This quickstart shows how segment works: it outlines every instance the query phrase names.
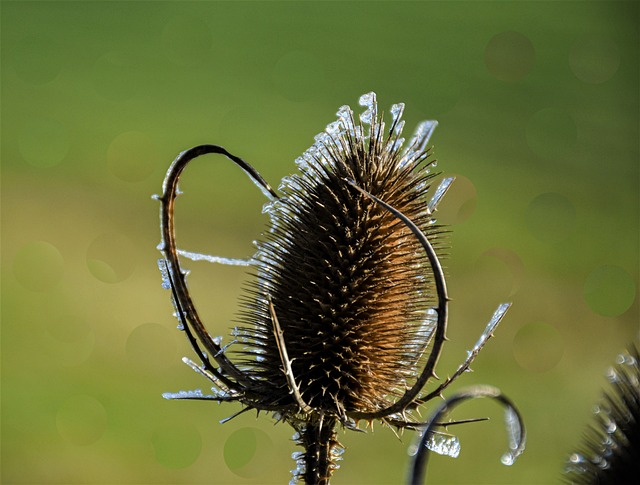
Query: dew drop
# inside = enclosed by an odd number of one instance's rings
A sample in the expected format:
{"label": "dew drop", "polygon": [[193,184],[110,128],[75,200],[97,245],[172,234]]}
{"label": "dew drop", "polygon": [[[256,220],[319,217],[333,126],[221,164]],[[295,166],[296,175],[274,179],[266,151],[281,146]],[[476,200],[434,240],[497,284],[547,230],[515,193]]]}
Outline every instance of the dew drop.
{"label": "dew drop", "polygon": [[168,265],[167,261],[161,257],[157,262],[159,269],[161,273],[162,281],[162,289],[170,289],[171,285],[169,276]]}
{"label": "dew drop", "polygon": [[510,452],[504,453],[501,458],[501,463],[506,466],[510,466],[514,464],[515,460],[513,453]]}

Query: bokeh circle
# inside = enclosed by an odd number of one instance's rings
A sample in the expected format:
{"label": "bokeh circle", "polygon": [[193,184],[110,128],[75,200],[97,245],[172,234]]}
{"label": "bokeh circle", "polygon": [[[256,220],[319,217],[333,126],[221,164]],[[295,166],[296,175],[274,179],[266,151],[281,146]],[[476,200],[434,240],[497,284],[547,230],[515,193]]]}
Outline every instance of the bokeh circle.
{"label": "bokeh circle", "polygon": [[561,194],[552,192],[539,195],[532,200],[526,210],[525,216],[525,220],[527,227],[532,235],[537,239],[545,243],[557,243],[566,240],[573,232],[576,222],[576,210],[571,201]]}
{"label": "bokeh circle", "polygon": [[284,54],[276,63],[272,72],[272,80],[277,92],[287,99],[293,101],[304,101],[312,98],[324,81],[325,75],[320,60],[307,52],[295,50]]}
{"label": "bokeh circle", "polygon": [[485,55],[484,60],[487,68],[491,75],[500,80],[505,81],[517,81],[528,75],[532,70],[535,64],[535,50],[533,45],[527,37],[519,32],[507,31],[498,34],[491,38],[485,48]]}
{"label": "bokeh circle", "polygon": [[598,314],[609,317],[613,317],[618,316],[626,312],[634,302],[637,295],[637,289],[634,281],[630,274],[622,268],[614,265],[603,265],[593,270],[586,279],[584,286],[584,297],[587,304],[591,310]]}
{"label": "bokeh circle", "polygon": [[[477,206],[477,191],[473,183],[467,177],[457,174],[447,174],[447,177],[455,177],[454,181],[447,192],[442,203],[437,207],[436,218],[440,223],[449,225],[460,224],[464,222],[472,216]],[[440,181],[436,181],[432,184],[435,189]]]}
{"label": "bokeh circle", "polygon": [[553,326],[544,322],[532,322],[520,328],[516,334],[513,343],[513,355],[518,364],[524,369],[531,372],[544,372],[552,370],[560,361],[564,353],[565,345],[564,339],[558,330]]}
{"label": "bokeh circle", "polygon": [[44,241],[38,241],[27,244],[18,251],[13,261],[13,272],[15,277],[20,284],[27,289],[34,291],[44,292],[53,288],[58,284],[62,277],[64,269],[64,260],[59,250],[53,245]]}
{"label": "bokeh circle", "polygon": [[103,282],[108,283],[118,283],[130,277],[136,266],[137,259],[135,248],[131,242],[126,236],[116,233],[105,233],[96,237],[88,247],[86,259],[89,271],[94,277]]}
{"label": "bokeh circle", "polygon": [[38,35],[29,35],[20,41],[11,53],[10,58],[17,75],[24,81],[32,84],[39,85],[45,84],[52,81],[57,78],[62,69],[64,51],[59,44],[53,39],[49,37]]}
{"label": "bokeh circle", "polygon": [[18,142],[18,148],[21,155],[26,162],[33,166],[40,168],[52,167],[62,162],[68,154],[70,147],[70,136],[69,131],[65,124],[52,118],[42,117],[32,117],[23,126],[19,135]]}
{"label": "bokeh circle", "polygon": [[156,372],[166,369],[174,364],[177,351],[177,346],[172,329],[166,327],[155,323],[145,323],[135,328],[128,337],[126,344],[126,354],[129,362],[134,369],[144,372]]}
{"label": "bokeh circle", "polygon": [[213,42],[213,36],[209,27],[203,20],[196,17],[184,15],[175,15],[167,24],[163,30],[162,36],[165,53],[168,58],[177,65],[184,66],[194,66],[206,61],[210,54]]}
{"label": "bokeh circle", "polygon": [[569,64],[574,75],[579,79],[584,82],[592,84],[598,84],[606,82],[614,76],[618,70],[620,65],[620,52],[616,43],[610,38],[605,36],[593,34],[589,34],[577,40],[571,48],[569,55]]}
{"label": "bokeh circle", "polygon": [[263,431],[259,429],[251,427],[244,427],[233,432],[226,441],[224,447],[224,460],[230,470],[237,475],[246,478],[256,478],[266,474],[271,467],[274,446],[270,437]]}
{"label": "bokeh circle", "polygon": [[558,160],[570,153],[575,147],[577,140],[577,127],[572,117],[563,110],[554,108],[545,108],[535,113],[529,120],[526,129],[526,138],[529,148],[537,155],[547,160]]}
{"label": "bokeh circle", "polygon": [[46,355],[42,361],[48,366],[55,364],[66,366],[78,365],[86,361],[92,353],[95,346],[96,336],[89,319],[74,314],[65,314],[60,316],[47,318],[46,330],[42,335],[41,345]]}
{"label": "bokeh circle", "polygon": [[126,182],[136,182],[143,181],[151,175],[157,165],[158,159],[158,152],[155,145],[148,135],[144,133],[136,131],[130,131],[121,134],[114,138],[107,150],[107,165],[112,174],[118,178]]}
{"label": "bokeh circle", "polygon": [[155,456],[157,461],[167,468],[185,468],[191,465],[197,460],[201,453],[202,449],[202,438],[198,430],[192,424],[181,421],[179,422],[166,422],[155,429],[151,437],[151,441]]}
{"label": "bokeh circle", "polygon": [[95,398],[87,395],[79,395],[68,398],[59,409],[56,416],[56,422],[57,428],[61,436],[72,444],[80,446],[89,445],[99,440],[107,429],[107,413],[103,404]]}
{"label": "bokeh circle", "polygon": [[126,53],[111,51],[100,56],[95,62],[91,75],[91,79],[93,86],[97,93],[106,99],[118,102],[126,101],[134,96],[142,89],[141,73],[139,62],[131,57]]}

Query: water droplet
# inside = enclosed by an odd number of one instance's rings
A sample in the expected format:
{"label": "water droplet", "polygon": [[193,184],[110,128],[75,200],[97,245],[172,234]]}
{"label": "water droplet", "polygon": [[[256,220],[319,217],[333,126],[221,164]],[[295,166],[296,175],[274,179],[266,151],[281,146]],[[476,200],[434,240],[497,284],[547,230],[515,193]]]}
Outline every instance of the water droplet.
{"label": "water droplet", "polygon": [[586,460],[583,455],[576,453],[574,453],[570,456],[569,461],[573,464],[585,463],[587,461]]}
{"label": "water droplet", "polygon": [[[456,436],[446,434],[438,432],[433,432],[426,443],[426,447],[430,450],[438,454],[454,458],[458,458],[461,448],[460,442]],[[417,445],[409,446],[408,453],[413,456],[417,453]],[[417,443],[421,442],[419,438],[416,442]],[[421,432],[420,437],[423,436]]]}
{"label": "water droplet", "polygon": [[204,397],[202,390],[198,389],[193,390],[181,390],[176,393],[166,392],[162,394],[163,398],[168,400],[179,399],[189,399],[200,398]]}
{"label": "water droplet", "polygon": [[520,421],[516,413],[512,407],[508,407],[505,413],[505,420],[508,436],[508,443],[509,447],[512,451],[517,449],[522,438],[522,430]]}
{"label": "water droplet", "polygon": [[162,281],[162,289],[170,289],[171,287],[167,263],[166,259],[160,258],[157,262],[159,269],[161,273]]}
{"label": "water droplet", "polygon": [[508,453],[503,454],[501,458],[501,463],[506,466],[510,466],[514,464],[515,460],[514,454],[510,452],[506,452]]}

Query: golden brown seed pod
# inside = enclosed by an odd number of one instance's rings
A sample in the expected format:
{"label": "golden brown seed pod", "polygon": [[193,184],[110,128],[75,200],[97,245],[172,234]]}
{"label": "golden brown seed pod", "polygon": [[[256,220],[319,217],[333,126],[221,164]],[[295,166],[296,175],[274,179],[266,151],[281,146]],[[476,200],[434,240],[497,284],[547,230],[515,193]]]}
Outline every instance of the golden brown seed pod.
{"label": "golden brown seed pod", "polygon": [[316,144],[298,160],[298,173],[284,179],[280,187],[281,196],[264,208],[271,218],[269,230],[253,258],[257,268],[257,280],[245,297],[240,335],[245,346],[246,368],[254,378],[283,391],[275,399],[282,404],[291,401],[274,332],[269,302],[273,305],[302,400],[312,409],[329,414],[340,415],[354,411],[373,412],[390,405],[415,377],[418,364],[432,335],[435,322],[429,308],[435,306],[436,292],[425,254],[418,240],[396,216],[353,187],[352,183],[399,210],[422,230],[432,242],[440,242],[441,228],[435,224],[428,206],[428,192],[433,175],[426,145],[436,122],[425,122],[410,143],[402,139],[402,105],[393,105],[390,130],[386,133],[382,114],[378,113],[374,93],[361,97],[366,110],[357,123],[350,108],[344,107],[338,111],[338,120],[316,138]]}

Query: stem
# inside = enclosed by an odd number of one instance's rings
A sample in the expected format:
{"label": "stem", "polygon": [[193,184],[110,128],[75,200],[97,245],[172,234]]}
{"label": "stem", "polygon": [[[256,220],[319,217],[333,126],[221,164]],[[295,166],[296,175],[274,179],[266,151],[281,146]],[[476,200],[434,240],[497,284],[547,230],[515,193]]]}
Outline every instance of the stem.
{"label": "stem", "polygon": [[337,419],[332,417],[318,419],[314,417],[310,417],[298,432],[297,443],[306,450],[298,459],[298,467],[295,473],[297,478],[303,480],[306,485],[329,485],[331,476],[334,470],[338,468],[337,461],[341,459],[343,449],[337,440],[336,427]]}

